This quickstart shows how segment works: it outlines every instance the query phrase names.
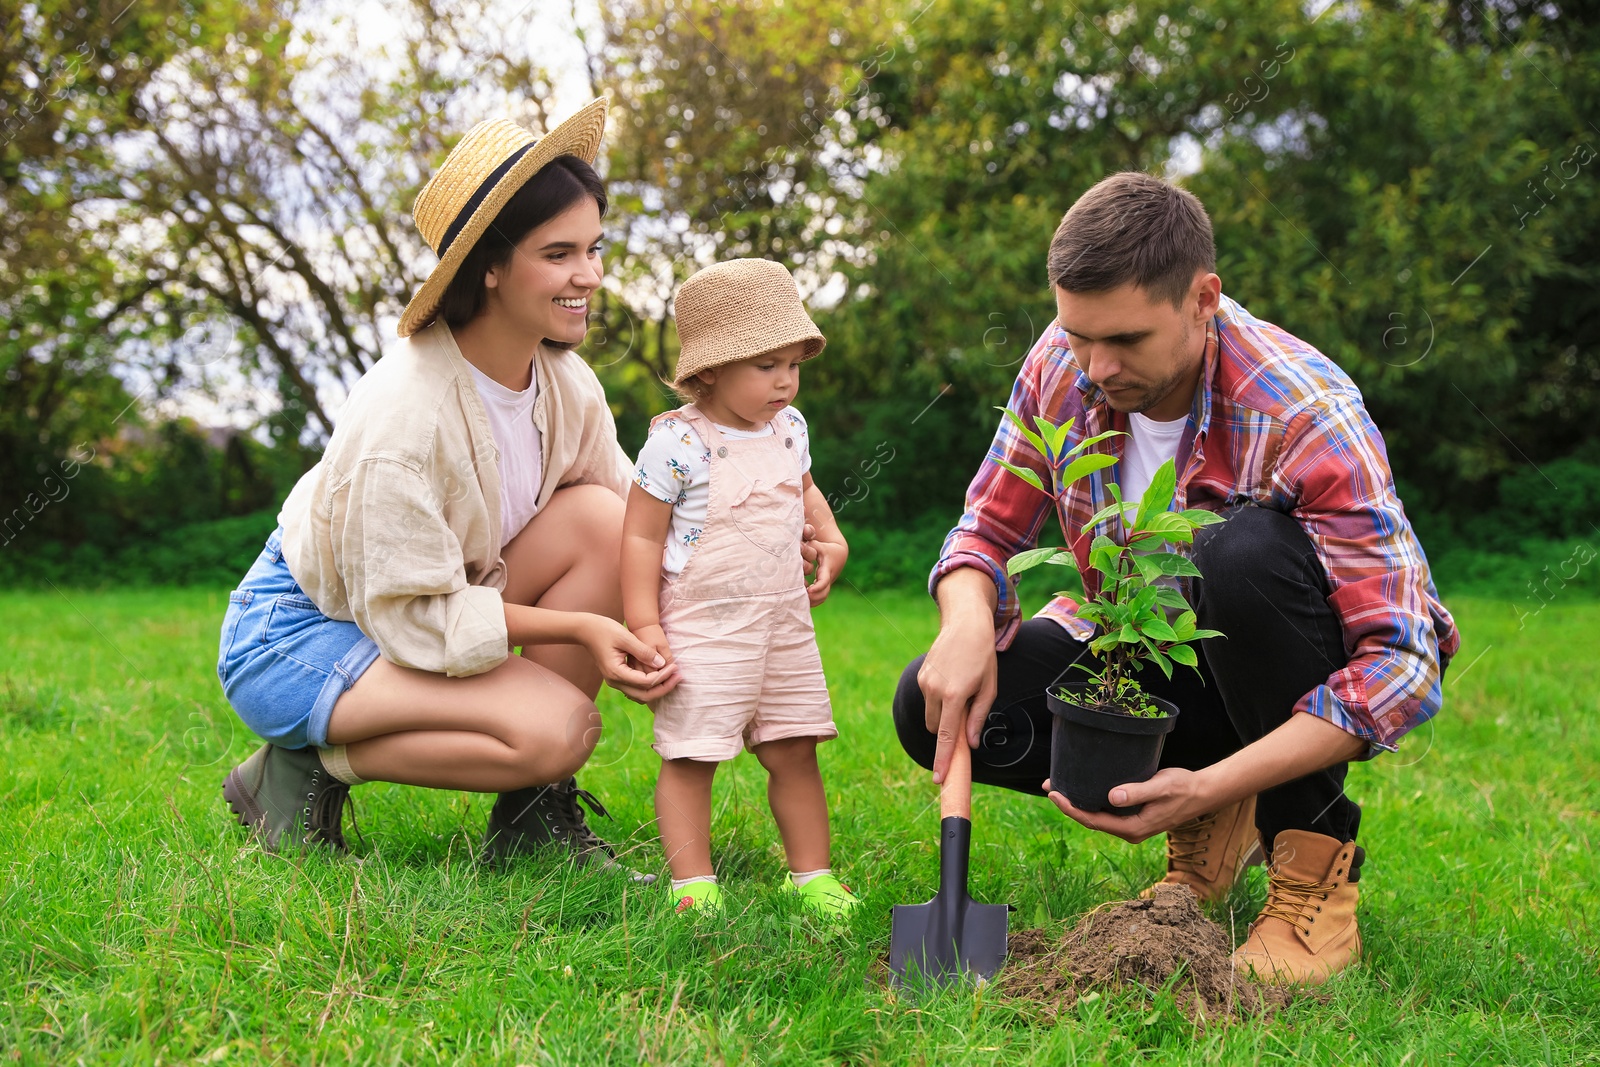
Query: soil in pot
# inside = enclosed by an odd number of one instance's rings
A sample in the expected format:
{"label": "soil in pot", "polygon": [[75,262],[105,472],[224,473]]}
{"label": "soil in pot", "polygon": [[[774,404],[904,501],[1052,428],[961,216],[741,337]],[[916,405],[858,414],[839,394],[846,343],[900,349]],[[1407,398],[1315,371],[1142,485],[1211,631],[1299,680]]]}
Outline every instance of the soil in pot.
{"label": "soil in pot", "polygon": [[1133,716],[1118,709],[1087,704],[1088,686],[1057,686],[1047,691],[1047,703],[1053,715],[1050,770],[1052,786],[1083,811],[1136,814],[1140,806],[1117,807],[1109,803],[1108,792],[1114,786],[1148,780],[1157,770],[1166,734],[1173,729],[1179,709],[1161,698],[1147,698],[1164,713],[1157,717]]}
{"label": "soil in pot", "polygon": [[1230,959],[1232,946],[1228,933],[1204,915],[1195,896],[1183,886],[1157,885],[1151,899],[1138,899],[1107,905],[1088,914],[1062,936],[1056,938],[1038,929],[1013,934],[1009,946],[1010,962],[998,980],[1005,995],[1039,1003],[1050,1017],[1073,1009],[1080,996],[1101,989],[1120,989],[1132,984],[1154,992],[1170,983],[1176,1002],[1197,1022],[1270,1014],[1296,997],[1296,990],[1262,985],[1236,974]]}

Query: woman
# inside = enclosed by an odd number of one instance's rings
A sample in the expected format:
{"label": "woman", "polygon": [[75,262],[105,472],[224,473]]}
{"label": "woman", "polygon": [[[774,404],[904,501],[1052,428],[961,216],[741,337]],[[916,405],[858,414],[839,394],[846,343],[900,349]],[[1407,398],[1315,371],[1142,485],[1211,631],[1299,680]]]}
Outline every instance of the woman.
{"label": "woman", "polygon": [[577,798],[604,812],[572,778],[600,737],[595,698],[603,680],[639,702],[656,698],[676,684],[676,671],[622,625],[618,567],[623,505],[631,473],[598,379],[573,350],[585,335],[588,301],[601,283],[600,239],[607,194],[592,167],[604,130],[606,102],[594,101],[540,140],[507,120],[480,123],[456,146],[416,199],[413,218],[440,261],[400,318],[398,340],[352,390],[323,458],[291,491],[267,546],[234,594],[223,625],[218,670],[226,695],[245,724],[269,742],[227,776],[223,792],[233,811],[273,849],[285,840],[345,849],[340,817],[350,786],[373,780],[501,794],[490,813],[486,859],[559,843],[607,867],[617,867],[613,851],[588,828]]}

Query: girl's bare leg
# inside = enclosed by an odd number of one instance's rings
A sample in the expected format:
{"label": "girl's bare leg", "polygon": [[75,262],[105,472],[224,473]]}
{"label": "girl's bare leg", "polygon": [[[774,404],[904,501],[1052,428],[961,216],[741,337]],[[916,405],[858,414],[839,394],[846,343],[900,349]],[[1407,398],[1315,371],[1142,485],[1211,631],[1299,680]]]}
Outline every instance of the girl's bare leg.
{"label": "girl's bare leg", "polygon": [[709,836],[710,832],[712,785],[718,763],[686,759],[664,760],[656,789],[656,806],[658,826],[664,851],[674,880],[713,875],[714,871],[711,860]]}
{"label": "girl's bare leg", "polygon": [[[602,678],[592,658],[582,645],[541,645],[479,676],[457,678],[399,667],[379,658],[336,703],[329,724],[329,745],[346,744],[352,770],[363,779],[484,792],[503,792],[562,781],[584,764],[600,738],[600,718],[593,702]],[[623,506],[617,495],[599,486],[573,486],[557,491],[544,508],[503,551],[509,574],[505,600],[561,610],[620,615],[620,587],[617,579]]]}
{"label": "girl's bare leg", "polygon": [[791,871],[812,871],[831,867],[831,845],[828,813],[824,789],[816,754],[817,740],[813,737],[798,737],[766,742],[753,747],[753,751],[769,775],[769,803],[781,835]]}

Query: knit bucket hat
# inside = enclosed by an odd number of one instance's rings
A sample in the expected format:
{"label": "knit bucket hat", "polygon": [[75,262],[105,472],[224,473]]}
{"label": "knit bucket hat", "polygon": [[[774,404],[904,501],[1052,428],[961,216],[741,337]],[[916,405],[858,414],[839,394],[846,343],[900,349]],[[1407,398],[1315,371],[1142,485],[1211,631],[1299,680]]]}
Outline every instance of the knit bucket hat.
{"label": "knit bucket hat", "polygon": [[680,288],[675,299],[675,312],[680,348],[672,380],[678,386],[697,373],[777,350],[798,342],[806,343],[801,359],[811,359],[823,349],[826,340],[804,309],[795,280],[781,264],[761,259],[737,259],[710,266],[691,276]]}
{"label": "knit bucket hat", "polygon": [[417,196],[412,213],[419,231],[440,260],[402,313],[397,334],[407,338],[434,319],[440,301],[470,250],[521,186],[558,156],[573,155],[592,165],[597,156],[604,131],[608,101],[604,98],[591,102],[540,139],[520,125],[504,119],[483,121],[472,128],[451,150],[442,165]]}

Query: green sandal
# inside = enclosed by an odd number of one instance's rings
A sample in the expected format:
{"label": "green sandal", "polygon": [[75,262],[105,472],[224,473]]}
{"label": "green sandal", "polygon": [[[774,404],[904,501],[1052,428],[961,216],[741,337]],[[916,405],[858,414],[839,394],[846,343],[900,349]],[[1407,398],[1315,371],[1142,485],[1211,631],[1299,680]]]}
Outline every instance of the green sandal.
{"label": "green sandal", "polygon": [[675,901],[675,911],[680,914],[691,911],[703,914],[719,914],[722,908],[720,885],[708,880],[696,880],[675,891],[671,890],[669,884],[669,894]]}
{"label": "green sandal", "polygon": [[786,885],[789,891],[796,893],[807,908],[821,917],[833,919],[844,919],[862,903],[838,878],[831,874],[820,875],[807,881],[804,886],[796,887],[791,874],[786,876]]}

